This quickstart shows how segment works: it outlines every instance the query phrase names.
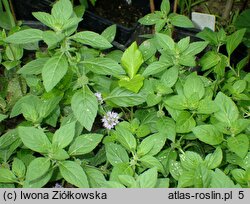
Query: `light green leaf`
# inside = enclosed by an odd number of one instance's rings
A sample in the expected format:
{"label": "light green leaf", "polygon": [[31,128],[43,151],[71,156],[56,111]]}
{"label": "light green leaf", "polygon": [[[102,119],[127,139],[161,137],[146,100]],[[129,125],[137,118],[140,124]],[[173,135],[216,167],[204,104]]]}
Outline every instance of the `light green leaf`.
{"label": "light green leaf", "polygon": [[75,41],[83,44],[88,45],[94,48],[103,49],[107,49],[112,47],[112,46],[108,41],[107,39],[102,36],[98,34],[91,31],[81,31],[83,32],[79,32],[72,36],[71,35],[71,39],[75,40]]}
{"label": "light green leaf", "polygon": [[50,158],[52,158],[54,160],[62,161],[68,159],[69,159],[69,154],[63,149],[62,148],[54,147],[54,146],[53,144],[52,152],[50,154]]}
{"label": "light green leaf", "polygon": [[164,101],[166,105],[167,105],[174,109],[179,110],[183,110],[188,108],[188,105],[187,100],[184,95],[175,95],[173,96],[167,97],[165,101]]}
{"label": "light green leaf", "polygon": [[202,158],[198,153],[190,151],[186,151],[185,153],[180,155],[181,166],[185,169],[188,170],[193,170],[197,169],[199,165],[203,162]]}
{"label": "light green leaf", "polygon": [[250,120],[248,119],[239,119],[237,120],[233,122],[232,121],[231,129],[230,127],[231,134],[237,135],[238,134],[242,132],[247,129],[250,125]]}
{"label": "light green leaf", "polygon": [[51,15],[47,13],[43,12],[32,12],[32,15],[39,21],[45,25],[55,30],[57,30],[56,27],[56,19]]}
{"label": "light green leaf", "polygon": [[152,168],[144,172],[138,176],[137,181],[139,184],[139,188],[154,188],[156,186],[158,173],[157,172],[157,168]]}
{"label": "light green leaf", "polygon": [[100,173],[102,172],[94,168],[85,166],[84,169],[85,172],[87,176],[89,182],[90,188],[104,188],[105,185],[106,187],[106,180],[103,174],[104,173]]}
{"label": "light green leaf", "polygon": [[138,105],[143,103],[144,101],[145,103],[145,99],[140,93],[138,94],[132,92],[123,88],[117,87],[103,100],[107,102],[107,103],[110,102],[113,104],[117,105],[115,106],[125,107],[129,107]]}
{"label": "light green leaf", "polygon": [[61,56],[54,56],[49,59],[45,64],[42,70],[42,74],[43,82],[45,88],[47,92],[51,91],[59,82],[65,75],[67,73],[68,67],[68,63],[66,57],[63,55],[59,55]]}
{"label": "light green leaf", "polygon": [[127,48],[123,54],[122,58],[121,59],[121,63],[129,77],[132,78],[136,75],[140,67],[144,61],[143,58],[142,54],[138,48],[137,44],[138,43],[134,42]]}
{"label": "light green leaf", "polygon": [[170,21],[174,26],[186,28],[193,28],[194,26],[191,20],[187,17],[183,15],[175,14],[170,16],[169,17]]}
{"label": "light green leaf", "polygon": [[184,111],[180,113],[177,118],[176,123],[176,132],[179,133],[188,133],[192,131],[192,130],[196,125],[196,123],[193,117],[189,112],[185,111]]}
{"label": "light green leaf", "polygon": [[143,85],[144,77],[142,75],[138,74],[136,75],[135,75],[132,79],[128,77],[122,77],[119,82],[118,81],[120,87],[123,87],[135,93],[138,93],[140,89],[141,89]]}
{"label": "light green leaf", "polygon": [[80,188],[89,188],[89,185],[87,177],[84,171],[81,166],[77,162],[71,161],[62,161],[64,162],[60,162],[59,166],[60,172],[64,179],[68,182]]}
{"label": "light green leaf", "polygon": [[30,62],[26,64],[19,70],[18,71],[17,73],[19,74],[28,75],[33,75],[31,74],[37,75],[42,73],[42,69],[47,61],[50,59],[48,58],[39,58],[34,60],[33,60]]}
{"label": "light green leaf", "polygon": [[172,38],[165,34],[160,33],[156,33],[155,36],[159,46],[165,50],[174,52],[175,48],[175,43]]}
{"label": "light green leaf", "polygon": [[167,64],[162,62],[156,61],[152,63],[144,70],[145,71],[141,74],[145,77],[152,75],[157,74],[167,69],[170,65]]}
{"label": "light green leaf", "polygon": [[60,148],[64,148],[70,144],[74,137],[75,133],[75,122],[72,122],[70,123],[60,127],[55,133],[53,136],[52,143],[53,144],[54,144]]}
{"label": "light green leaf", "polygon": [[233,85],[233,87],[232,87],[234,91],[238,94],[242,93],[246,88],[247,86],[247,82],[244,80],[237,80]]}
{"label": "light green leaf", "polygon": [[185,66],[191,67],[195,67],[196,65],[196,60],[195,56],[189,55],[183,55],[185,56],[181,56],[181,58],[179,60],[179,64]]}
{"label": "light green leaf", "polygon": [[206,166],[210,169],[214,169],[218,167],[219,167],[220,163],[221,164],[223,157],[223,153],[220,147],[217,147],[215,151],[212,153],[208,154],[205,158],[204,162]]}
{"label": "light green leaf", "polygon": [[142,166],[146,168],[151,168],[156,167],[158,171],[164,175],[165,173],[164,167],[163,166],[160,161],[156,158],[152,156],[148,155],[146,155],[139,159],[141,163]]}
{"label": "light green leaf", "polygon": [[119,180],[120,175],[127,175],[132,176],[134,175],[134,171],[129,163],[120,163],[114,166],[110,175],[110,179],[111,181],[115,181],[120,182],[120,178]]}
{"label": "light green leaf", "polygon": [[0,113],[0,122],[7,118],[8,116]]}
{"label": "light green leaf", "polygon": [[10,145],[11,145],[16,141],[19,139],[18,133],[16,129],[12,129],[12,130],[7,131],[5,134],[1,135],[0,140],[0,150],[8,149]]}
{"label": "light green leaf", "polygon": [[73,13],[73,7],[70,1],[68,0],[60,0],[56,2],[53,6],[51,12],[52,16],[56,19],[62,22],[62,23],[66,23],[66,21],[70,18]]}
{"label": "light green leaf", "polygon": [[24,178],[26,171],[26,167],[23,161],[17,158],[14,158],[14,160],[12,164],[12,172],[19,178]]}
{"label": "light green leaf", "polygon": [[137,154],[141,156],[148,155],[154,156],[155,155],[162,149],[166,142],[167,136],[163,133],[156,133],[154,134],[149,136],[142,140],[142,141],[138,146],[137,150]]}
{"label": "light green leaf", "polygon": [[219,169],[216,169],[215,172],[212,173],[212,178],[211,183],[209,187],[212,188],[235,188],[237,187],[233,182],[224,172]]}
{"label": "light green leaf", "polygon": [[231,173],[233,177],[238,183],[243,184],[247,184],[246,173],[243,169],[233,169],[231,172]]}
{"label": "light green leaf", "polygon": [[190,40],[190,36],[186,37],[182,39],[178,42],[176,46],[179,52],[180,51],[182,53],[184,51],[189,47]]}
{"label": "light green leaf", "polygon": [[170,179],[168,178],[158,178],[157,181],[155,188],[169,188],[170,183]]}
{"label": "light green leaf", "polygon": [[71,156],[81,155],[89,153],[100,143],[103,137],[103,135],[99,134],[83,134],[85,135],[78,136],[74,141],[69,148],[69,151],[68,151]]}
{"label": "light green leaf", "polygon": [[85,60],[81,62],[86,68],[93,72],[97,74],[104,75],[110,75],[119,76],[125,74],[125,72],[119,64],[115,61],[109,58],[95,58],[91,59]]}
{"label": "light green leaf", "polygon": [[208,51],[210,52],[205,53],[201,59],[200,62],[201,67],[202,65],[202,71],[205,71],[213,67],[219,63],[221,59],[217,52],[213,51]]}
{"label": "light green leaf", "polygon": [[17,182],[17,180],[14,174],[8,169],[1,167],[0,170],[0,183],[14,183],[16,180]]}
{"label": "light green leaf", "polygon": [[181,162],[173,161],[175,160],[170,160],[169,163],[169,170],[172,176],[175,180],[179,180],[180,176],[182,175],[184,171],[180,163]]}
{"label": "light green leaf", "polygon": [[42,40],[43,32],[43,31],[36,29],[27,29],[15,33],[7,37],[5,40],[7,43],[20,44],[32,43],[37,42],[41,40]]}
{"label": "light green leaf", "polygon": [[161,21],[161,16],[158,15],[154,13],[150,13],[144,16],[145,17],[140,18],[138,22],[143,25],[152,25],[156,24],[160,19]]}
{"label": "light green leaf", "polygon": [[119,143],[129,151],[131,152],[135,150],[137,145],[136,142],[136,140],[132,133],[128,130],[120,125],[119,125],[115,127],[116,131],[115,134]]}
{"label": "light green leaf", "polygon": [[243,158],[247,155],[249,148],[249,140],[248,136],[244,134],[240,134],[240,135],[233,137],[231,137],[227,139],[227,143],[229,150],[233,152],[239,156],[239,157]]}
{"label": "light green leaf", "polygon": [[246,31],[246,29],[242,29],[238,30],[232,34],[227,38],[226,45],[227,52],[229,56],[233,53],[233,52],[238,46],[242,41],[245,33]]}
{"label": "light green leaf", "polygon": [[42,177],[48,173],[51,166],[51,163],[49,159],[47,158],[42,157],[38,157],[31,162],[27,168],[26,178],[26,182],[31,184],[37,182],[34,180],[38,180]]}
{"label": "light green leaf", "polygon": [[202,99],[199,103],[197,111],[198,114],[211,114],[217,111],[218,109],[218,108],[215,102],[211,100],[207,99]]}
{"label": "light green leaf", "polygon": [[162,2],[160,8],[161,12],[165,13],[163,14],[168,14],[170,10],[170,4],[169,0],[162,0]]}
{"label": "light green leaf", "polygon": [[38,129],[34,127],[24,127],[20,126],[19,128],[18,126],[18,134],[25,146],[34,151],[41,153],[48,153],[49,150],[51,146],[51,144],[45,133],[40,129]]}
{"label": "light green leaf", "polygon": [[106,28],[101,34],[102,36],[108,40],[109,43],[110,41],[110,43],[114,41],[116,34],[117,27],[115,23],[114,25],[112,25]]}
{"label": "light green leaf", "polygon": [[212,125],[202,125],[195,127],[193,130],[193,132],[198,139],[203,142],[207,144],[213,145],[217,145],[221,143],[223,140],[223,135],[222,133],[218,131],[216,127]]}
{"label": "light green leaf", "polygon": [[58,33],[53,31],[44,31],[43,35],[43,39],[48,46],[49,49],[55,48],[59,42],[61,42],[65,37],[66,36],[62,33]]}
{"label": "light green leaf", "polygon": [[71,103],[71,107],[76,118],[89,132],[92,128],[93,124],[96,117],[98,108],[98,104],[96,96],[86,87],[83,90],[76,92],[72,98]]}
{"label": "light green leaf", "polygon": [[200,41],[202,42],[195,42],[191,43],[188,47],[182,54],[182,56],[194,56],[199,53],[203,51],[206,47],[208,44],[208,42]]}
{"label": "light green leaf", "polygon": [[107,159],[113,166],[117,166],[116,165],[121,163],[125,163],[129,162],[129,158],[127,153],[125,149],[120,145],[113,143],[107,143],[105,146]]}
{"label": "light green leaf", "polygon": [[198,77],[196,73],[191,73],[193,74],[188,75],[184,84],[183,89],[185,95],[188,101],[188,97],[189,99],[193,94],[198,95],[199,99],[202,99],[203,95],[204,97],[205,91],[204,85],[203,83],[199,76]]}
{"label": "light green leaf", "polygon": [[118,177],[120,182],[129,188],[136,188],[137,186],[136,180],[134,179],[135,178],[129,175],[119,175]]}
{"label": "light green leaf", "polygon": [[220,110],[214,113],[216,114],[214,114],[217,119],[222,122],[226,122],[226,123],[230,124],[238,119],[239,115],[239,113],[238,109],[236,105],[232,100],[232,99],[224,94],[225,93],[219,92],[216,97],[215,100],[215,102],[219,109]]}

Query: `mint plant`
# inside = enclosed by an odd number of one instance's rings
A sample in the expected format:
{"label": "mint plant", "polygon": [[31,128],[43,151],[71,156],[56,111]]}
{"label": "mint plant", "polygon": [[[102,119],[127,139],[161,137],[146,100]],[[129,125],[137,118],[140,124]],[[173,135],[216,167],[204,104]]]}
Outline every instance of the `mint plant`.
{"label": "mint plant", "polygon": [[[183,187],[208,188],[249,187],[250,158],[249,145],[250,122],[249,115],[249,74],[246,69],[250,56],[240,59],[236,62],[232,61],[233,54],[243,39],[246,29],[240,29],[228,36],[224,31],[214,32],[206,29],[197,35],[202,41],[190,42],[190,36],[175,42],[163,28],[158,30],[140,45],[134,41],[124,52],[111,48],[116,32],[116,26],[112,25],[99,34],[89,31],[80,31],[76,28],[83,17],[73,7],[69,0],[59,0],[54,5],[50,14],[42,12],[33,12],[34,16],[49,28],[45,31],[21,26],[9,31],[1,30],[0,113],[0,187],[51,187],[59,183],[63,186],[90,188],[156,188]],[[175,20],[184,17],[169,15],[169,2],[164,0],[160,11],[143,18],[153,21],[159,15],[164,15],[164,24],[170,23],[176,27]],[[28,49],[32,56],[25,56]]]}

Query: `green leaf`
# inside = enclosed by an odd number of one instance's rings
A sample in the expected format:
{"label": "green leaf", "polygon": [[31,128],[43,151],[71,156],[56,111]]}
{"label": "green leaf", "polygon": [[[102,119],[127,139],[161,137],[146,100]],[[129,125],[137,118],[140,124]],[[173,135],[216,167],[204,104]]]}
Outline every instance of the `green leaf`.
{"label": "green leaf", "polygon": [[214,169],[218,167],[219,167],[220,163],[221,164],[223,157],[223,153],[220,147],[217,147],[215,151],[212,153],[208,154],[205,158],[204,162],[206,166],[210,169]]}
{"label": "green leaf", "polygon": [[239,115],[239,113],[238,109],[236,105],[231,98],[225,95],[224,93],[220,92],[219,92],[214,100],[219,109],[220,110],[214,113],[214,114],[217,119],[222,122],[226,122],[226,123],[230,124],[238,119]]}
{"label": "green leaf", "polygon": [[64,23],[70,18],[73,13],[73,7],[70,1],[68,0],[60,0],[56,2],[53,6],[51,12],[52,16],[56,19],[62,22],[63,23]]}
{"label": "green leaf", "polygon": [[240,169],[233,169],[231,172],[231,173],[233,177],[238,183],[243,184],[247,184],[247,180],[245,176],[246,174],[246,172],[244,170]]}
{"label": "green leaf", "polygon": [[114,166],[110,175],[110,179],[111,181],[115,181],[120,182],[120,178],[119,180],[120,175],[124,175],[133,176],[134,174],[134,172],[130,164],[128,163],[120,163]]}
{"label": "green leaf", "polygon": [[171,118],[163,117],[159,119],[158,118],[157,125],[157,130],[162,133],[165,134],[166,134],[167,138],[168,139],[172,141],[173,142],[175,142],[176,132],[176,126],[174,120]]}
{"label": "green leaf", "polygon": [[204,98],[206,99],[201,99],[203,100],[199,101],[199,103],[197,111],[198,114],[211,114],[217,111],[218,109],[218,108],[215,102],[211,100]]}
{"label": "green leaf", "polygon": [[129,188],[134,188],[138,187],[135,179],[133,179],[135,178],[129,175],[119,175],[118,177],[120,182]]}
{"label": "green leaf", "polygon": [[51,91],[60,81],[65,75],[67,73],[68,67],[68,63],[66,57],[63,55],[59,55],[61,56],[54,56],[49,59],[45,64],[42,70],[42,74],[43,82],[45,88],[47,92]]}
{"label": "green leaf", "polygon": [[202,57],[200,61],[200,65],[202,66],[202,71],[205,71],[213,67],[219,63],[221,59],[217,52],[213,51],[208,51],[210,52],[205,53]]}
{"label": "green leaf", "polygon": [[95,58],[91,59],[85,60],[81,62],[86,68],[93,72],[97,74],[104,75],[110,75],[119,76],[125,74],[125,72],[121,66],[115,61],[109,58]]}
{"label": "green leaf", "polygon": [[172,176],[175,180],[179,180],[180,176],[182,175],[184,171],[182,167],[181,166],[180,162],[174,161],[175,160],[170,160],[169,163],[169,170]]}
{"label": "green leaf", "polygon": [[74,141],[69,148],[69,149],[68,153],[72,156],[81,155],[89,153],[94,149],[96,148],[96,147],[101,141],[103,137],[103,135],[99,134],[83,134],[85,135],[78,136]]}
{"label": "green leaf", "polygon": [[34,60],[33,60],[30,62],[26,64],[19,70],[18,71],[17,73],[19,74],[28,75],[33,75],[31,74],[37,75],[42,73],[42,69],[47,61],[48,61],[49,58],[39,58]]}
{"label": "green leaf", "polygon": [[34,151],[41,153],[48,153],[49,150],[51,146],[51,144],[45,133],[40,129],[38,129],[34,127],[24,127],[20,126],[19,128],[18,126],[18,134],[25,146]]}
{"label": "green leaf", "polygon": [[173,96],[167,97],[165,101],[164,101],[166,105],[167,105],[174,109],[179,110],[183,110],[188,108],[188,105],[187,100],[184,95],[175,95]]}
{"label": "green leaf", "polygon": [[117,140],[118,142],[129,151],[131,152],[135,150],[137,145],[136,142],[136,140],[132,133],[128,130],[120,125],[117,125],[115,129],[116,129],[115,136],[116,134]]}
{"label": "green leaf", "polygon": [[170,16],[169,17],[170,21],[174,26],[186,28],[193,28],[194,26],[191,20],[187,17],[183,15],[175,14]]}
{"label": "green leaf", "polygon": [[51,163],[49,159],[48,158],[40,157],[35,159],[29,164],[29,166],[27,168],[26,178],[26,182],[30,183],[32,186],[32,183],[35,183],[35,181],[40,179],[42,177],[48,173],[51,166]]}
{"label": "green leaf", "polygon": [[116,105],[116,106],[125,107],[129,107],[138,105],[143,103],[144,101],[145,103],[145,99],[141,94],[137,94],[123,88],[117,87],[103,100],[107,102],[107,103],[110,102]]}
{"label": "green leaf", "polygon": [[233,152],[240,157],[243,158],[247,155],[249,148],[249,140],[248,136],[244,134],[240,134],[240,135],[233,137],[231,137],[227,139],[227,143],[229,150]]}
{"label": "green leaf", "polygon": [[144,16],[145,17],[140,18],[138,22],[143,25],[152,25],[156,24],[160,19],[161,21],[161,16],[158,15],[154,13],[150,13]]}
{"label": "green leaf", "polygon": [[81,31],[83,32],[79,32],[72,36],[71,35],[71,39],[75,40],[75,41],[83,44],[88,45],[94,48],[101,49],[101,50],[111,48],[112,46],[108,41],[107,39],[102,36],[98,34],[91,31]]}
{"label": "green leaf", "polygon": [[236,135],[240,133],[248,128],[250,124],[250,120],[248,119],[239,119],[235,121],[234,121],[231,126],[230,130],[232,134]]}
{"label": "green leaf", "polygon": [[74,137],[75,133],[75,122],[72,122],[70,123],[60,127],[55,133],[53,137],[52,144],[56,144],[59,148],[64,148],[70,144]]}
{"label": "green leaf", "polygon": [[89,182],[90,188],[103,188],[106,184],[106,180],[103,174],[104,173],[100,173],[102,172],[94,168],[85,166],[84,169],[85,172],[87,176]]}
{"label": "green leaf", "polygon": [[65,37],[66,36],[62,33],[57,33],[53,31],[44,31],[43,35],[43,39],[46,44],[47,44],[49,49],[55,48],[59,42],[61,42]]}
{"label": "green leaf", "polygon": [[114,41],[116,34],[117,27],[115,23],[114,25],[112,25],[106,28],[101,34],[102,36],[108,40],[109,43],[110,41],[110,43]]}
{"label": "green leaf", "polygon": [[184,66],[195,67],[196,65],[196,60],[195,62],[196,58],[193,56],[189,55],[186,55],[182,56],[179,60],[179,64]]}
{"label": "green leaf", "polygon": [[157,172],[157,168],[152,168],[144,172],[138,176],[137,181],[139,184],[139,188],[154,188],[156,186],[158,173]]}
{"label": "green leaf", "polygon": [[17,158],[14,158],[14,160],[12,164],[12,170],[15,175],[19,178],[24,178],[26,171],[26,167],[23,161]]}
{"label": "green leaf", "polygon": [[97,114],[98,106],[98,102],[96,97],[89,89],[85,87],[84,89],[75,93],[72,98],[71,103],[71,107],[73,111],[74,115],[79,122],[89,131],[91,130],[95,119]]}
{"label": "green leaf", "polygon": [[179,67],[177,66],[172,66],[174,67],[170,67],[167,71],[165,71],[161,78],[161,80],[165,86],[170,87],[170,88],[174,86],[178,78],[179,74]]}
{"label": "green leaf", "polygon": [[232,87],[235,93],[236,92],[238,94],[242,93],[246,88],[247,86],[247,82],[244,80],[237,80],[233,85],[233,87]]}
{"label": "green leaf", "polygon": [[156,61],[152,63],[144,70],[145,71],[141,74],[145,77],[147,77],[151,75],[157,74],[167,69],[170,65],[167,64],[162,62]]}
{"label": "green leaf", "polygon": [[196,73],[191,73],[193,74],[188,75],[184,84],[183,89],[185,95],[187,99],[188,100],[191,96],[196,95],[198,95],[199,99],[202,99],[203,95],[204,97],[205,91],[204,85],[203,83],[199,76],[198,77]]}
{"label": "green leaf", "polygon": [[89,185],[87,177],[84,171],[80,165],[76,162],[72,161],[62,161],[64,162],[60,162],[59,166],[60,172],[64,179],[68,182],[76,186],[76,187],[83,188],[89,188]]}
{"label": "green leaf", "polygon": [[160,8],[161,12],[165,13],[163,14],[168,14],[170,11],[170,4],[169,0],[162,0],[162,2]]}
{"label": "green leaf", "polygon": [[142,141],[138,146],[137,150],[137,154],[141,156],[148,155],[154,156],[155,155],[162,149],[166,142],[167,137],[166,136],[164,133],[156,133],[154,134],[149,136],[142,140]]}
{"label": "green leaf", "polygon": [[140,67],[144,61],[143,62],[143,58],[142,54],[138,48],[137,44],[138,43],[134,42],[127,48],[123,54],[121,59],[121,63],[129,77],[132,78],[136,75]]}
{"label": "green leaf", "polygon": [[199,42],[195,42],[191,43],[188,47],[181,55],[184,56],[194,56],[201,52],[205,49],[208,44],[208,42],[204,42],[203,41]]}
{"label": "green leaf", "polygon": [[17,180],[14,174],[9,169],[3,168],[1,166],[0,171],[0,183],[12,183],[16,181]]}
{"label": "green leaf", "polygon": [[186,50],[189,46],[190,40],[190,36],[189,36],[187,37],[186,37],[182,39],[178,42],[176,46],[177,46],[177,50],[181,52],[181,53]]}
{"label": "green leaf", "polygon": [[223,140],[223,134],[217,130],[217,128],[215,126],[211,125],[207,124],[209,125],[202,125],[198,126],[193,129],[193,132],[198,139],[203,142],[207,144],[213,145],[217,145],[220,144]]}
{"label": "green leaf", "polygon": [[228,37],[226,43],[226,47],[228,55],[230,56],[233,52],[238,46],[242,41],[245,33],[246,31],[246,29],[242,29],[238,30],[229,36]]}
{"label": "green leaf", "polygon": [[163,166],[160,161],[156,158],[152,156],[148,155],[146,155],[139,159],[140,161],[142,166],[146,168],[150,168],[157,167],[157,169],[160,173],[165,174],[165,171]]}
{"label": "green leaf", "polygon": [[41,40],[42,40],[43,32],[43,31],[36,29],[27,29],[15,33],[7,37],[5,40],[7,43],[20,44],[32,43],[37,42]]}
{"label": "green leaf", "polygon": [[198,153],[190,151],[186,151],[185,153],[180,155],[181,166],[185,169],[188,170],[194,170],[198,168],[198,167],[203,161],[201,157]]}
{"label": "green leaf", "polygon": [[20,45],[10,44],[11,45],[7,45],[6,48],[5,53],[6,55],[10,61],[19,60],[23,57],[23,49]]}
{"label": "green leaf", "polygon": [[6,119],[8,116],[0,113],[0,122]]}
{"label": "green leaf", "polygon": [[64,160],[69,159],[69,155],[64,149],[56,147],[53,145],[52,150],[50,153],[50,157],[55,160],[61,161]]}
{"label": "green leaf", "polygon": [[125,149],[120,145],[113,143],[109,143],[105,144],[105,146],[107,159],[113,166],[117,166],[116,165],[121,163],[125,163],[129,162],[129,158],[127,153]]}
{"label": "green leaf", "polygon": [[165,34],[160,33],[156,33],[155,36],[159,46],[162,48],[164,49],[162,50],[173,51],[171,52],[175,51],[175,43],[173,39],[167,35]]}
{"label": "green leaf", "polygon": [[141,89],[143,85],[144,77],[142,75],[138,74],[136,75],[135,75],[132,79],[128,77],[122,77],[119,82],[118,81],[120,87],[123,87],[135,93],[138,93],[140,89]]}
{"label": "green leaf", "polygon": [[223,172],[219,169],[216,169],[215,172],[212,173],[212,178],[210,186],[210,188],[236,188],[236,186],[230,178]]}
{"label": "green leaf", "polygon": [[57,30],[56,25],[56,19],[51,15],[47,13],[43,12],[32,12],[32,15],[39,21],[45,25],[55,30]]}
{"label": "green leaf", "polygon": [[179,133],[188,133],[192,131],[192,130],[196,125],[196,123],[193,117],[189,112],[185,111],[184,111],[180,113],[177,118],[176,123],[176,132]]}

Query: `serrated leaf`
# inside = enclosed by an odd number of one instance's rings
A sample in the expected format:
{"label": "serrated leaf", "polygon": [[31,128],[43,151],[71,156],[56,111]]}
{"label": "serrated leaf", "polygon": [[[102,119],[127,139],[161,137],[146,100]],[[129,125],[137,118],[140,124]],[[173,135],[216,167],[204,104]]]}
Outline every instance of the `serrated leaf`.
{"label": "serrated leaf", "polygon": [[96,96],[86,87],[83,90],[76,92],[72,98],[71,103],[71,107],[76,118],[89,132],[92,128],[93,124],[96,117],[98,108],[98,104]]}
{"label": "serrated leaf", "polygon": [[42,40],[43,31],[36,29],[27,29],[15,33],[9,36],[5,39],[6,42],[16,44],[22,44],[38,42],[38,41]]}
{"label": "serrated leaf", "polygon": [[214,126],[209,124],[207,125],[202,125],[198,126],[193,129],[193,132],[198,139],[203,142],[207,144],[214,145],[216,145],[220,144],[223,140],[223,134]]}
{"label": "serrated leaf", "polygon": [[67,124],[63,126],[62,126],[57,130],[56,131],[53,136],[52,143],[53,144],[60,148],[64,148],[70,144],[73,139],[75,135],[75,122],[70,122],[72,123]]}
{"label": "serrated leaf", "polygon": [[233,152],[240,157],[243,158],[247,155],[249,148],[249,140],[247,135],[241,134],[240,135],[233,137],[231,137],[227,139],[227,143],[229,150]]}
{"label": "serrated leaf", "polygon": [[107,49],[112,47],[112,46],[108,41],[107,39],[100,35],[91,31],[81,31],[83,32],[79,32],[72,36],[71,35],[71,39],[72,39],[80,43],[91,46],[91,47],[101,49]]}
{"label": "serrated leaf", "polygon": [[119,76],[125,74],[125,72],[119,64],[115,61],[111,59],[107,58],[93,58],[95,59],[90,59],[80,62],[87,68],[91,71],[97,74],[104,75],[110,75]]}
{"label": "serrated leaf", "polygon": [[67,72],[68,68],[68,63],[66,57],[63,55],[59,55],[61,56],[54,56],[49,59],[44,65],[44,66],[42,70],[42,77],[44,86],[47,92],[51,91],[60,81],[64,76]]}
{"label": "serrated leaf", "polygon": [[68,182],[80,188],[89,188],[89,185],[87,177],[84,171],[80,165],[76,162],[72,161],[62,161],[64,162],[60,162],[59,166],[60,172],[64,179]]}
{"label": "serrated leaf", "polygon": [[120,145],[113,143],[107,143],[105,146],[106,151],[106,155],[109,162],[114,166],[115,166],[121,163],[125,163],[129,162],[129,158],[127,153],[125,149]]}
{"label": "serrated leaf", "polygon": [[103,135],[99,134],[83,134],[85,135],[81,135],[76,138],[69,148],[69,150],[68,151],[71,156],[81,155],[89,153],[100,143],[103,137]]}
{"label": "serrated leaf", "polygon": [[19,128],[18,126],[18,134],[25,146],[34,151],[41,153],[48,153],[49,150],[51,146],[51,144],[45,133],[40,129],[38,129],[34,127],[24,127],[20,126]]}

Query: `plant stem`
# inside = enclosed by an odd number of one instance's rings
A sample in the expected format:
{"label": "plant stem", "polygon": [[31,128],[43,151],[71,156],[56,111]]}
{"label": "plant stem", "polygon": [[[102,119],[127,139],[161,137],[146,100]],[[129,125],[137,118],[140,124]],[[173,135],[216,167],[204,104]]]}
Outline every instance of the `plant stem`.
{"label": "plant stem", "polygon": [[178,4],[178,0],[175,0],[174,3],[173,13],[176,13],[177,11]]}
{"label": "plant stem", "polygon": [[225,9],[223,13],[222,18],[225,20],[229,18],[230,14],[230,12],[232,8],[234,1],[235,0],[228,0],[226,4]]}
{"label": "plant stem", "polygon": [[150,0],[150,10],[152,14],[155,10],[155,7],[154,0]]}
{"label": "plant stem", "polygon": [[15,21],[10,8],[8,0],[2,0],[2,2],[6,11],[10,21],[11,27],[15,27],[16,23],[15,25]]}

